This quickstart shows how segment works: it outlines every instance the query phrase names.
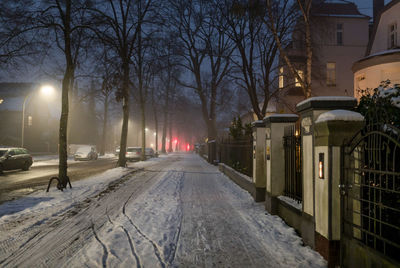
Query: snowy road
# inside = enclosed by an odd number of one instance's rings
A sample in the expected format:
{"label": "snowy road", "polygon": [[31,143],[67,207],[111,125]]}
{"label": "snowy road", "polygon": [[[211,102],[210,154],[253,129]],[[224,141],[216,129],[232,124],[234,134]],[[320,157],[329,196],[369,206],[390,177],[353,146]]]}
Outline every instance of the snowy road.
{"label": "snowy road", "polygon": [[[39,161],[34,163],[30,170],[26,171],[17,170],[4,172],[0,177],[0,204],[5,201],[8,201],[39,189],[46,189],[50,177],[58,175],[58,159],[53,159],[46,161]],[[116,166],[117,158],[104,158],[93,161],[78,161],[70,160],[68,163],[69,170],[69,175],[72,181],[78,180],[114,167]]]}
{"label": "snowy road", "polygon": [[[301,239],[277,217],[266,214],[262,204],[255,204],[248,193],[239,188],[212,166],[196,155],[188,154],[175,154],[155,160],[132,165],[137,169],[117,169],[97,178],[93,179],[66,192],[36,193],[21,200],[6,203],[0,206],[0,267],[135,267],[324,267],[326,263],[321,256],[309,248],[301,246]],[[138,171],[138,167],[144,168]]]}

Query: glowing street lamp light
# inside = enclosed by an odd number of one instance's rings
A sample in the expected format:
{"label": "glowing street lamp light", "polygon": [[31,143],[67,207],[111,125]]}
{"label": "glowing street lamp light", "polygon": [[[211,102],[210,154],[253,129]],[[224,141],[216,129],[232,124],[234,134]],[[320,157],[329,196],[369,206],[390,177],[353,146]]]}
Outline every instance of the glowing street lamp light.
{"label": "glowing street lamp light", "polygon": [[0,104],[2,104],[4,100],[2,99],[0,99]]}
{"label": "glowing street lamp light", "polygon": [[[24,147],[24,141],[25,115],[25,111],[26,103],[29,97],[35,93],[35,91],[33,91],[31,92],[25,96],[23,103],[22,110],[22,124],[21,143],[21,147]],[[53,87],[49,85],[45,85],[40,88],[40,94],[47,97],[51,96],[54,92],[55,91],[54,87]]]}

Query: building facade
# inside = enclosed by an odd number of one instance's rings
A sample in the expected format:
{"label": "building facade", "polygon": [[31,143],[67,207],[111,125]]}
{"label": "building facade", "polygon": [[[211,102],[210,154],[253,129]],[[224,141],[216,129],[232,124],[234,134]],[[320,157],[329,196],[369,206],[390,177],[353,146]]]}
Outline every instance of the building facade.
{"label": "building facade", "polygon": [[[353,96],[353,81],[352,66],[354,62],[364,55],[367,47],[369,33],[369,17],[360,13],[356,5],[347,1],[314,1],[311,11],[311,30],[313,54],[311,91],[313,96]],[[305,98],[301,88],[300,83],[290,72],[283,59],[280,59],[281,65],[279,72],[279,86],[280,92],[277,107],[277,111],[281,113],[295,113],[295,105]],[[292,36],[292,40],[286,50],[289,58],[295,66],[300,77],[304,77],[305,73],[306,57],[306,51],[303,31],[300,23]]]}
{"label": "building facade", "polygon": [[365,90],[371,90],[378,87],[382,81],[390,80],[392,84],[400,84],[400,32],[399,28],[400,24],[400,0],[393,0],[385,6],[377,16],[374,25],[369,43],[364,57],[355,62],[352,68],[354,75],[354,96],[359,99]]}
{"label": "building facade", "polygon": [[[39,88],[39,84],[33,83],[0,83],[0,146],[14,146],[18,147],[22,145],[22,120],[24,123],[24,147],[31,151],[42,152],[57,151],[58,123],[56,119],[51,116],[48,106],[40,94],[35,94]],[[22,112],[25,101],[25,107],[24,120],[22,118]]]}

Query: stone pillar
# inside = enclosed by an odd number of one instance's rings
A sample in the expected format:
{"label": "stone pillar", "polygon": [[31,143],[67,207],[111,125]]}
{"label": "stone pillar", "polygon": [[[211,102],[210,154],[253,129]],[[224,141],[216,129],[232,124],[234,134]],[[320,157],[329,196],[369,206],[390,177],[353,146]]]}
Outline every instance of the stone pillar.
{"label": "stone pillar", "polygon": [[302,153],[302,169],[303,191],[303,219],[301,225],[301,231],[304,242],[314,248],[315,248],[315,221],[314,217],[315,213],[314,207],[315,201],[315,173],[314,164],[315,160],[314,149],[314,125],[319,115],[325,112],[336,109],[352,110],[357,104],[357,100],[352,97],[347,97],[328,96],[324,97],[315,97],[307,99],[297,104],[296,109],[301,118],[301,131]]}
{"label": "stone pillar", "polygon": [[266,178],[265,175],[265,125],[263,121],[259,120],[259,121],[252,122],[253,136],[253,181],[255,188],[254,194],[253,198],[254,198],[256,202],[261,202],[265,201]]}
{"label": "stone pillar", "polygon": [[315,249],[328,261],[330,268],[339,265],[339,260],[341,215],[340,210],[340,195],[339,188],[341,173],[341,146],[349,141],[364,125],[364,117],[359,113],[343,110],[334,110],[320,114],[315,123],[314,169],[315,179]]}
{"label": "stone pillar", "polygon": [[264,119],[266,135],[265,157],[266,163],[266,184],[265,207],[268,212],[273,215],[278,213],[278,206],[277,197],[284,194],[285,180],[285,165],[283,141],[284,129],[287,126],[294,125],[298,119],[298,115],[292,114],[276,114],[265,117]]}

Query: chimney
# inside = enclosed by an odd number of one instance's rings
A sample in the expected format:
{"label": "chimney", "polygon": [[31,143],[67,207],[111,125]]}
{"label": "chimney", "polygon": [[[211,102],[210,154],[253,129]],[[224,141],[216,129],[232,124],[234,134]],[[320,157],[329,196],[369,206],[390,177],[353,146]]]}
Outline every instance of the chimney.
{"label": "chimney", "polygon": [[373,21],[375,24],[376,18],[381,10],[382,10],[385,4],[384,5],[384,0],[373,0]]}

